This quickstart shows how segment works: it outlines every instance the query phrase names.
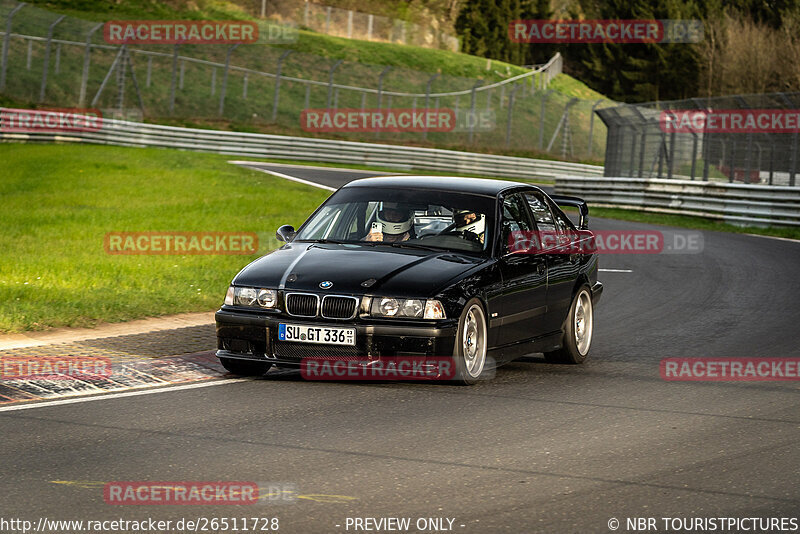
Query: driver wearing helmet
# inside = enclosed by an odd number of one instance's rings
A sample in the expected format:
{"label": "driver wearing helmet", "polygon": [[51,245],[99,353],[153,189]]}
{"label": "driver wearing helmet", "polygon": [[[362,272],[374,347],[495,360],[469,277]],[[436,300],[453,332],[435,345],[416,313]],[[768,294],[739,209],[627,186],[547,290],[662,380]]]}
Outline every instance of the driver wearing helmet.
{"label": "driver wearing helmet", "polygon": [[413,210],[408,206],[401,203],[393,202],[383,202],[381,208],[376,214],[376,220],[370,232],[365,238],[366,241],[398,242],[407,240],[412,237],[413,229]]}
{"label": "driver wearing helmet", "polygon": [[484,242],[485,226],[485,215],[479,214],[473,210],[465,209],[461,210],[455,210],[453,213],[454,226],[452,231],[461,233],[465,236],[474,240],[478,240],[482,243]]}

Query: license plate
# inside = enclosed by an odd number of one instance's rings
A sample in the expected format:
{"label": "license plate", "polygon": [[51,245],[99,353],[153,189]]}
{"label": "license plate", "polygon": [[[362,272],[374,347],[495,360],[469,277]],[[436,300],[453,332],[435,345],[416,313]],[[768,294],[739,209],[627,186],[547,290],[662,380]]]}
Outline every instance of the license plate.
{"label": "license plate", "polygon": [[341,345],[355,345],[355,337],[356,332],[355,328],[337,327],[321,327],[305,325],[294,325],[280,323],[278,331],[278,339],[284,341],[314,343]]}

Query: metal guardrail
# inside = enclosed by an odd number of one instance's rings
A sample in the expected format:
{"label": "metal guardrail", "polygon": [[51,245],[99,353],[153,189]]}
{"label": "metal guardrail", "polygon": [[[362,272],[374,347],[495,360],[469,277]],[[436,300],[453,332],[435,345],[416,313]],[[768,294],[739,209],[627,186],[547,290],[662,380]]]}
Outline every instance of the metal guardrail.
{"label": "metal guardrail", "polygon": [[773,226],[800,226],[800,188],[794,187],[657,179],[648,179],[613,177],[576,177],[558,176],[555,183],[555,193],[573,195],[583,198],[593,206],[631,209],[644,211],[697,216],[716,219],[735,225]]}
{"label": "metal guardrail", "polygon": [[565,174],[602,177],[603,167],[583,164],[408,146],[301,137],[246,133],[176,127],[109,119],[104,119],[101,130],[63,133],[42,132],[13,133],[0,131],[0,142],[50,142],[99,144],[138,147],[156,147],[208,152],[238,156],[368,165],[404,169],[423,169],[457,173],[466,173],[520,179],[551,179]]}

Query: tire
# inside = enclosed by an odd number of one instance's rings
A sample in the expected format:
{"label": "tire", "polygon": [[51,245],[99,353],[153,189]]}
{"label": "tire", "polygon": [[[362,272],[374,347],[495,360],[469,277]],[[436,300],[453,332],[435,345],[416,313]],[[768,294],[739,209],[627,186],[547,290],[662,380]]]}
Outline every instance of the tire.
{"label": "tire", "polygon": [[588,356],[593,334],[593,308],[591,292],[587,286],[582,286],[576,294],[570,307],[569,313],[565,322],[564,333],[562,340],[562,347],[555,351],[544,353],[545,359],[551,363],[574,364],[582,364]]}
{"label": "tire", "polygon": [[453,354],[455,365],[453,380],[459,385],[472,385],[478,381],[485,368],[488,344],[488,331],[485,312],[479,299],[472,299],[465,306],[459,320]]}
{"label": "tire", "polygon": [[230,358],[220,358],[220,361],[223,367],[232,374],[243,376],[263,376],[272,366],[272,364],[267,362],[249,361]]}

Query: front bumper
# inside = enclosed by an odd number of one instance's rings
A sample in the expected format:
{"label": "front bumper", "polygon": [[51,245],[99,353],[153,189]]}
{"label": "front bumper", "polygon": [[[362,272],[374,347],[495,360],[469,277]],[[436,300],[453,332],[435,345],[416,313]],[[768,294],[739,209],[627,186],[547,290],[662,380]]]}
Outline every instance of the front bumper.
{"label": "front bumper", "polygon": [[[277,315],[269,315],[221,309],[216,313],[217,357],[270,362],[282,367],[299,367],[303,358],[333,358],[345,360],[376,360],[401,356],[430,357],[452,356],[456,329],[456,320],[451,320],[429,325],[387,324],[380,322],[366,322],[360,319],[350,322],[315,320],[305,320]],[[278,341],[278,327],[279,323],[349,327],[356,328],[356,345],[350,346]]]}

